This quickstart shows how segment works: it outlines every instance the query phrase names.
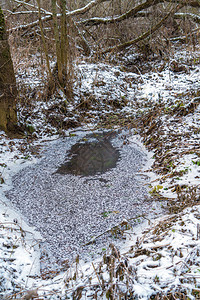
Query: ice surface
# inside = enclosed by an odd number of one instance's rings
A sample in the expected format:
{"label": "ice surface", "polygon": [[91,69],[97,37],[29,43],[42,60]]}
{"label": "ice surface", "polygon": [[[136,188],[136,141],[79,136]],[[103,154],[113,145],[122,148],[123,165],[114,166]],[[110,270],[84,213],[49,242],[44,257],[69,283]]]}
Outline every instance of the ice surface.
{"label": "ice surface", "polygon": [[102,134],[101,135],[95,134],[91,134],[87,136],[81,141],[73,145],[71,149],[67,153],[66,161],[59,167],[56,173],[63,174],[69,174],[87,176],[105,173],[108,170],[115,167],[120,155],[119,154],[119,150],[113,147],[111,143],[110,139],[112,132],[108,133],[108,131],[106,135]]}
{"label": "ice surface", "polygon": [[14,207],[20,210],[27,220],[29,224],[34,226],[39,230],[46,241],[43,246],[43,249],[51,254],[50,260],[55,262],[68,259],[71,261],[78,253],[86,256],[97,249],[109,244],[113,237],[103,236],[97,240],[97,245],[82,246],[95,236],[126,219],[136,217],[149,211],[151,206],[148,199],[148,194],[142,185],[144,183],[138,175],[138,171],[144,164],[146,160],[145,154],[134,143],[124,144],[123,134],[120,134],[112,140],[112,145],[120,150],[120,158],[116,167],[105,173],[86,177],[67,174],[63,175],[56,172],[58,168],[66,159],[66,152],[78,141],[85,136],[85,133],[81,135],[63,138],[48,144],[41,160],[36,164],[26,168],[19,172],[13,179],[13,188],[7,194]]}

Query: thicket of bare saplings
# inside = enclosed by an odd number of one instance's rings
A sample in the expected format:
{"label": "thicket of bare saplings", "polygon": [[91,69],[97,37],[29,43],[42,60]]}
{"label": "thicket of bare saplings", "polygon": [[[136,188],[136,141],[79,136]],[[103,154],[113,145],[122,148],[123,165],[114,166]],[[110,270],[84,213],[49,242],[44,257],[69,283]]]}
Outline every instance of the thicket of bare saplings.
{"label": "thicket of bare saplings", "polygon": [[[90,51],[97,51],[103,53],[125,48],[139,43],[146,44],[156,37],[160,39],[159,45],[161,52],[164,48],[163,45],[172,37],[182,40],[185,38],[190,39],[198,30],[197,25],[200,21],[198,14],[200,5],[199,1],[173,1],[153,0],[141,1],[103,0],[81,1],[70,1],[62,0],[58,1],[32,0],[11,0],[9,1],[2,1],[2,6],[5,11],[10,30],[13,34],[18,30],[22,36],[27,38],[40,37],[44,34],[45,41],[48,45],[48,38],[53,38],[55,46],[57,42],[56,32],[56,25],[60,35],[60,42],[62,39],[62,28],[66,28],[65,37],[82,47],[85,54],[90,54]],[[54,36],[51,35],[54,31]],[[42,34],[40,24],[42,27]]]}
{"label": "thicket of bare saplings", "polygon": [[[198,40],[199,26],[200,21],[199,12],[200,2],[197,0],[165,0],[146,0],[142,1],[116,0],[93,0],[89,1],[83,0],[78,1],[56,0],[11,0],[7,1],[1,0],[1,4],[6,18],[6,22],[15,48],[23,45],[24,48],[29,47],[31,51],[40,51],[45,59],[49,81],[50,92],[54,91],[56,85],[60,87],[68,98],[73,98],[72,84],[73,80],[73,63],[75,56],[81,54],[95,58],[104,57],[111,57],[113,53],[117,53],[117,51],[124,50],[131,46],[135,46],[137,51],[143,52],[147,59],[150,53],[161,57],[169,50],[172,42],[191,43],[195,46]],[[56,67],[52,71],[51,61],[57,61]]]}

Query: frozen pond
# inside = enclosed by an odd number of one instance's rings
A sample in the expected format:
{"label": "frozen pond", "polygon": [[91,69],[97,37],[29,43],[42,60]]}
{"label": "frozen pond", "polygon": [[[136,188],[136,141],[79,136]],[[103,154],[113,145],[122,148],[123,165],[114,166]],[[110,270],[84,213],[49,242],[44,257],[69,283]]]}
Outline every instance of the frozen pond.
{"label": "frozen pond", "polygon": [[96,244],[84,246],[91,238],[103,232],[126,219],[133,218],[150,211],[152,203],[148,200],[148,193],[144,187],[145,179],[138,172],[148,159],[136,143],[127,140],[125,132],[117,133],[103,133],[99,131],[94,134],[80,132],[75,136],[71,136],[46,143],[45,149],[39,162],[20,171],[13,179],[13,189],[6,193],[13,206],[23,214],[28,222],[39,230],[45,240],[42,244],[44,262],[48,259],[52,262],[60,263],[65,260],[71,261],[79,253],[85,258],[92,253],[102,252],[102,248],[106,248],[114,238],[111,234],[103,235],[96,240]]}

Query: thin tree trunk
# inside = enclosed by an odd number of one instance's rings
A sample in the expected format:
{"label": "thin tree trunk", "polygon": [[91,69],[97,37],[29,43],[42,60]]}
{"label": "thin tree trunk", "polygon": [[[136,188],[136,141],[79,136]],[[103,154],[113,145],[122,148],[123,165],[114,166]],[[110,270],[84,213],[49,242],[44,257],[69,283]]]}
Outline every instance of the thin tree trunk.
{"label": "thin tree trunk", "polygon": [[14,131],[17,123],[16,103],[16,99],[17,93],[16,83],[12,61],[8,41],[8,36],[6,30],[4,16],[0,5],[0,129],[7,131]]}
{"label": "thin tree trunk", "polygon": [[57,64],[58,70],[58,79],[61,84],[62,84],[63,79],[62,70],[61,53],[60,43],[59,34],[57,18],[57,11],[56,4],[56,0],[52,0],[52,7],[53,21],[54,37],[55,37],[56,49]]}
{"label": "thin tree trunk", "polygon": [[46,44],[44,32],[42,24],[41,11],[40,0],[37,0],[38,8],[38,12],[39,24],[41,33],[41,37],[43,45],[46,61],[48,74],[50,80],[52,80],[52,77],[50,65],[48,54],[48,52]]}
{"label": "thin tree trunk", "polygon": [[61,57],[62,65],[64,70],[64,74],[66,72],[68,59],[67,55],[68,41],[66,26],[66,0],[62,0],[60,1],[61,15]]}

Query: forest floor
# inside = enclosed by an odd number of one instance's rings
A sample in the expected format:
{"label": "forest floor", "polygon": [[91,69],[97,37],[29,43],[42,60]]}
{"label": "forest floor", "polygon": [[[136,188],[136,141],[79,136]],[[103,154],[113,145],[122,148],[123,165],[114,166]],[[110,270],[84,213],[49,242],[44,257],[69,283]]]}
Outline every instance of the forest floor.
{"label": "forest floor", "polygon": [[[25,131],[25,136],[19,139],[9,137],[0,131],[0,162],[1,198],[2,198],[0,222],[1,228],[0,242],[1,288],[0,295],[5,299],[23,298],[54,299],[104,299],[109,298],[118,299],[119,295],[129,298],[133,297],[141,299],[185,299],[194,299],[200,296],[200,205],[200,93],[200,49],[175,49],[168,58],[160,60],[153,55],[147,64],[143,56],[129,53],[119,59],[118,66],[104,62],[97,63],[82,61],[77,64],[76,81],[74,88],[74,102],[69,104],[63,92],[57,92],[49,99],[44,92],[45,74],[41,72],[40,57],[31,54],[25,59],[20,58],[15,62],[18,82],[20,87],[19,120]],[[127,239],[123,249],[111,244],[103,257],[85,264],[78,259],[65,271],[59,274],[53,272],[40,275],[40,266],[39,241],[43,238],[25,223],[19,212],[15,212],[9,206],[4,194],[12,185],[11,177],[22,168],[38,160],[43,143],[52,139],[75,134],[76,128],[95,130],[102,127],[108,129],[127,128],[131,133],[127,138],[127,142],[135,135],[152,154],[153,164],[143,172],[149,176],[149,189],[152,199],[157,200],[167,213],[163,216],[153,220],[139,219],[140,224],[125,232]]]}

